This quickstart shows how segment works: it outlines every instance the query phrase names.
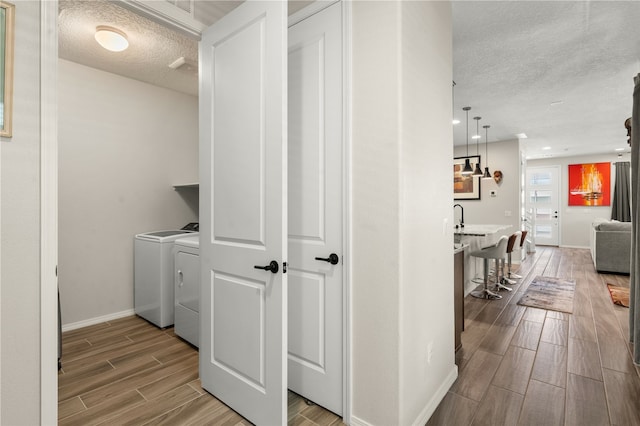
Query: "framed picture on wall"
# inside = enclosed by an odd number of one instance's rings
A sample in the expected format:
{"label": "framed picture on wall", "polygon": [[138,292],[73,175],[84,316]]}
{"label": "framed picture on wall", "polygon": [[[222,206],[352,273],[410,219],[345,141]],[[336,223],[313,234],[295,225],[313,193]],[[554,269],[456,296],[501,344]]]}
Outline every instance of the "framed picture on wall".
{"label": "framed picture on wall", "polygon": [[611,162],[604,162],[602,163],[594,163],[574,164],[568,165],[568,177],[569,183],[568,206],[610,206],[611,170]]}
{"label": "framed picture on wall", "polygon": [[480,188],[481,180],[481,176],[463,175],[461,173],[464,167],[466,158],[470,160],[470,163],[473,169],[475,164],[480,162],[480,156],[458,157],[454,158],[453,165],[454,183],[454,200],[481,200],[481,194]]}

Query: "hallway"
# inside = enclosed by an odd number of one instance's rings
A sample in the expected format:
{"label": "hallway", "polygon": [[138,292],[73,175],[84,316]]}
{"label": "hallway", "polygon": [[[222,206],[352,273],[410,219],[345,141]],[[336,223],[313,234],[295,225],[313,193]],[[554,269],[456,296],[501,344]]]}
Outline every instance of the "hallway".
{"label": "hallway", "polygon": [[[599,274],[595,271],[589,250],[538,246],[536,253],[531,253],[518,269],[523,277],[511,293],[502,292],[502,300],[488,301],[468,296],[465,300],[465,330],[462,334],[462,347],[456,355],[456,362],[460,369],[458,378],[427,424],[432,425],[636,425],[640,424],[640,367],[633,366],[628,339],[628,309],[612,304],[606,283],[629,287],[629,276]],[[531,281],[538,275],[575,279],[574,312],[570,314],[522,306],[516,304]]]}

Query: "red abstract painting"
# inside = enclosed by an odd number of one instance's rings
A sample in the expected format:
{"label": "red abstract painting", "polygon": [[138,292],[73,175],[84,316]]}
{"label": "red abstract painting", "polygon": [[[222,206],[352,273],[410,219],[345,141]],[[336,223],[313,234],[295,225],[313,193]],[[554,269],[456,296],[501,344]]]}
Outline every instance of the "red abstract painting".
{"label": "red abstract painting", "polygon": [[611,172],[611,163],[607,162],[599,163],[574,164],[568,166],[569,183],[568,206],[610,206]]}

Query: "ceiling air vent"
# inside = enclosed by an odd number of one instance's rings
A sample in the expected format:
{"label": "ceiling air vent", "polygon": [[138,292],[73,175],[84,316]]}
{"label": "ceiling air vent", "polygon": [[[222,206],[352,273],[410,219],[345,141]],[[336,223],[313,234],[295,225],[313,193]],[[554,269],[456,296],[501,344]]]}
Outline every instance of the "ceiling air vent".
{"label": "ceiling air vent", "polygon": [[168,65],[168,67],[175,70],[179,70],[185,72],[190,72],[197,73],[197,64],[194,60],[187,59],[184,57],[180,57]]}

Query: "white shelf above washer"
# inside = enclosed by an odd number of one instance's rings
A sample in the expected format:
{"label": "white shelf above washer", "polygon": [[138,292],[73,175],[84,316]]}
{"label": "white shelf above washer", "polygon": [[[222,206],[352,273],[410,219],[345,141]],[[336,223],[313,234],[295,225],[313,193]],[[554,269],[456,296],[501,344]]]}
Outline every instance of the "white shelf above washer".
{"label": "white shelf above washer", "polygon": [[174,190],[187,189],[199,189],[199,183],[189,183],[187,184],[181,184],[173,185]]}

